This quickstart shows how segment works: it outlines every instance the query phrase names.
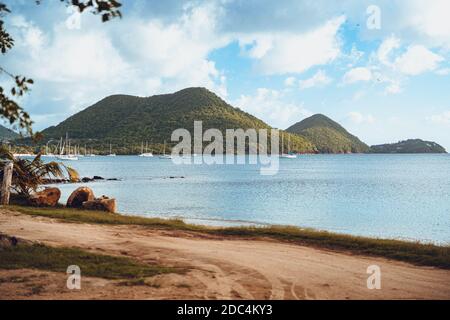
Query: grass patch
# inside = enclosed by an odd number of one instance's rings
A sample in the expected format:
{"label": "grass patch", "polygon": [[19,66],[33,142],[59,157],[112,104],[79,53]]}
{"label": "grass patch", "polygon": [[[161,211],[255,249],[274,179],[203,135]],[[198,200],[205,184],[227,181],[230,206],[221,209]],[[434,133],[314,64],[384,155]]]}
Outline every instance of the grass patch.
{"label": "grass patch", "polygon": [[163,273],[174,272],[174,270],[169,268],[159,266],[142,264],[127,258],[96,254],[73,248],[56,248],[38,244],[19,244],[15,246],[0,246],[0,269],[37,269],[65,273],[69,265],[76,265],[80,267],[82,276],[87,276],[98,277],[108,279],[136,279],[154,276]]}
{"label": "grass patch", "polygon": [[123,281],[118,283],[119,286],[145,286],[155,288],[159,288],[162,286],[158,283],[152,282],[147,282],[146,279],[142,278],[137,278],[139,279],[135,279]]}
{"label": "grass patch", "polygon": [[240,227],[216,228],[186,224],[180,220],[170,220],[154,218],[149,218],[99,212],[70,209],[36,208],[11,206],[12,209],[29,215],[60,219],[66,221],[118,225],[137,225],[163,229],[189,231],[229,237],[259,238],[264,237],[304,245],[335,250],[340,250],[353,253],[387,258],[412,263],[418,265],[433,266],[450,270],[450,246],[440,246],[429,244],[396,240],[379,239],[346,235],[288,226],[252,227]]}
{"label": "grass patch", "polygon": [[91,211],[75,209],[61,208],[40,208],[16,206],[10,206],[11,209],[20,212],[34,216],[38,216],[61,219],[65,221],[115,225],[136,225],[149,226],[157,228],[192,231],[205,229],[201,226],[195,226],[186,224],[181,220],[174,219],[170,220],[157,218],[150,218],[131,216],[98,211]]}
{"label": "grass patch", "polygon": [[10,276],[12,277],[0,278],[0,285],[4,283],[25,283],[31,280],[32,277],[26,277],[14,276]]}

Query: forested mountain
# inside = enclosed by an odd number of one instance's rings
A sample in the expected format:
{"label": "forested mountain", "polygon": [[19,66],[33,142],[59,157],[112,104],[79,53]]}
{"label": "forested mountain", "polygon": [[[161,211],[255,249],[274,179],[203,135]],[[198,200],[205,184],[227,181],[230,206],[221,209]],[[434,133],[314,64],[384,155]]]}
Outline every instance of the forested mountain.
{"label": "forested mountain", "polygon": [[364,153],[369,151],[369,147],[355,136],[351,134],[344,128],[336,122],[321,114],[316,114],[295,124],[285,131],[305,137],[315,145],[319,152],[324,153]]}
{"label": "forested mountain", "polygon": [[[227,129],[270,128],[268,124],[249,114],[228,104],[218,96],[204,88],[188,88],[172,94],[157,95],[145,98],[126,95],[115,95],[107,97],[90,107],[70,117],[58,125],[47,129],[42,132],[46,140],[64,138],[67,132],[74,143],[93,145],[96,149],[103,148],[109,148],[109,143],[113,144],[114,151],[127,153],[138,152],[142,142],[148,141],[152,151],[159,152],[165,140],[169,144],[172,132],[176,129],[183,128],[193,132],[194,121],[203,121],[203,129],[216,128],[223,132]],[[301,152],[314,152],[315,148],[307,139],[291,134],[291,150]]]}
{"label": "forested mountain", "polygon": [[20,135],[12,130],[0,125],[0,140],[13,140],[20,137]]}

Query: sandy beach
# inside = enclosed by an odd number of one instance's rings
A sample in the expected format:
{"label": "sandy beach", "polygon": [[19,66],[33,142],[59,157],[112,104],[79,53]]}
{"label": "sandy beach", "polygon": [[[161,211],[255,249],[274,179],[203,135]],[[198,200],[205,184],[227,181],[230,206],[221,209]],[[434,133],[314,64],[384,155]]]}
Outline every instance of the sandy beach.
{"label": "sandy beach", "polygon": [[[142,262],[181,268],[186,271],[181,274],[164,274],[152,278],[150,286],[120,286],[117,281],[96,278],[82,277],[82,290],[69,291],[66,287],[67,274],[35,270],[0,270],[0,299],[7,299],[450,299],[450,270],[418,266],[382,258],[376,258],[285,243],[267,239],[236,239],[185,231],[168,231],[139,226],[115,226],[80,223],[67,223],[48,218],[28,216],[9,209],[0,209],[0,232],[20,238],[52,246],[75,247],[99,253],[130,257]],[[380,290],[367,290],[367,268],[371,265],[377,265],[381,268],[382,286]],[[37,294],[30,293],[29,287],[34,285],[41,288]],[[27,283],[4,280],[18,277],[25,278]]]}

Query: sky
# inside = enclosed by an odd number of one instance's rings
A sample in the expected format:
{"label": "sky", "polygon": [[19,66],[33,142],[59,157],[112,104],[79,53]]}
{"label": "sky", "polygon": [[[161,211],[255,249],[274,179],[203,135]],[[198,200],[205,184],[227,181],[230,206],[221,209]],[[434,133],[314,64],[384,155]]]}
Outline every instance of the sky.
{"label": "sky", "polygon": [[[6,55],[1,57],[1,65],[10,72],[34,78],[33,90],[19,101],[31,115],[37,131],[57,124],[73,114],[112,94],[128,94],[142,96],[173,92],[188,87],[201,86],[210,89],[229,103],[260,118],[272,126],[283,129],[315,113],[322,113],[339,122],[370,145],[415,138],[435,141],[450,149],[450,0],[344,0],[333,2],[325,0],[239,0],[169,1],[121,0],[123,18],[101,24],[100,17],[89,14],[78,15],[73,9],[56,0],[46,0],[39,6],[28,0],[3,0],[13,12],[5,18],[6,26],[16,40],[15,47]],[[9,88],[8,78],[0,77],[0,85]]]}

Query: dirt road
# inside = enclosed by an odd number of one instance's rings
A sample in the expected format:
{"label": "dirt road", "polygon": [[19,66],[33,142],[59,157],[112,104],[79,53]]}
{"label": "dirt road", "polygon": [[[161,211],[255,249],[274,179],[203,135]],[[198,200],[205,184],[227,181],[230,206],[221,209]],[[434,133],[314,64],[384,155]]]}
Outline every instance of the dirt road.
{"label": "dirt road", "polygon": [[[34,241],[39,241],[49,245],[78,247],[97,252],[129,256],[144,262],[188,268],[187,274],[160,275],[154,278],[154,286],[119,286],[117,282],[83,277],[82,290],[75,292],[65,289],[66,275],[62,274],[32,270],[0,271],[0,298],[70,299],[74,298],[91,299],[115,298],[134,299],[277,299],[450,299],[450,271],[426,267],[419,267],[387,259],[359,256],[267,240],[235,240],[178,231],[164,231],[135,226],[111,226],[67,223],[45,218],[33,217],[2,209],[0,213],[0,232]],[[381,290],[367,290],[367,268],[371,265],[378,265],[381,269]],[[9,277],[26,277],[27,285],[5,281]],[[38,293],[25,289],[39,285]]]}

